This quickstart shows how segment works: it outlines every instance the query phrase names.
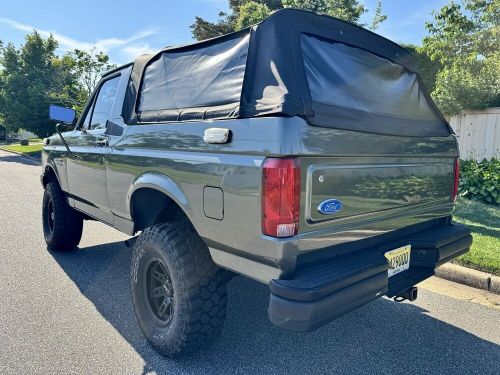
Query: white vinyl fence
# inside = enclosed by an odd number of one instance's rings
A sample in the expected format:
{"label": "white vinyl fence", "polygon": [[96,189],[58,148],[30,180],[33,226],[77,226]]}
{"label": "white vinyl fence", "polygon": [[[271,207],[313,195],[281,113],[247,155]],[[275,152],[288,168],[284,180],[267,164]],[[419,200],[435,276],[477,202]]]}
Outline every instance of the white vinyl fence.
{"label": "white vinyl fence", "polygon": [[456,134],[460,150],[460,158],[466,160],[473,159],[479,161],[483,159],[500,158],[500,107],[474,111],[466,111],[458,115],[453,116],[448,120]]}

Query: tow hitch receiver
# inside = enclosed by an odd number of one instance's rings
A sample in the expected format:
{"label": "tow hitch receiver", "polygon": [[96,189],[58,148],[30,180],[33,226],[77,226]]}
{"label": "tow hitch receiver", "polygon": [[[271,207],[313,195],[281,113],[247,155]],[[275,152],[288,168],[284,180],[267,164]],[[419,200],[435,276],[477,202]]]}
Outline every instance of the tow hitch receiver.
{"label": "tow hitch receiver", "polygon": [[397,294],[393,299],[397,302],[402,302],[405,300],[407,300],[411,302],[415,301],[417,298],[417,291],[418,291],[417,287],[413,286]]}

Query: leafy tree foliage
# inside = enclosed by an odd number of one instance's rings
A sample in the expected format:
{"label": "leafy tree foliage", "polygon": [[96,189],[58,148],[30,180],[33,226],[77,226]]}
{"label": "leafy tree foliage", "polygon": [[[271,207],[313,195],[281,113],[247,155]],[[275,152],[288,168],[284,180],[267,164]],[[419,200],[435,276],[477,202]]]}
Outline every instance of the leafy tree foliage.
{"label": "leafy tree foliage", "polygon": [[[221,35],[249,26],[262,20],[276,10],[288,7],[298,8],[332,16],[351,22],[366,26],[368,25],[360,24],[360,17],[368,11],[363,3],[357,0],[229,0],[230,13],[220,12],[218,22],[209,22],[200,17],[196,17],[195,23],[191,26],[193,37],[198,40],[203,40]],[[382,14],[382,7],[381,2],[378,2],[371,25],[368,27],[373,30],[377,28],[379,24],[385,20],[388,16]]]}
{"label": "leafy tree foliage", "polygon": [[219,12],[219,18],[217,22],[209,22],[200,17],[195,17],[195,23],[191,27],[193,37],[197,40],[202,40],[211,38],[229,33],[238,29],[237,26],[238,23],[246,25],[247,20],[256,19],[253,13],[254,9],[257,13],[266,11],[264,7],[257,7],[252,4],[248,6],[244,10],[241,20],[239,20],[240,16],[240,8],[247,3],[256,3],[264,6],[271,11],[283,8],[281,0],[257,0],[253,1],[245,0],[229,0],[230,13]]}
{"label": "leafy tree foliage", "polygon": [[241,29],[247,27],[260,21],[264,19],[270,15],[271,11],[267,5],[262,3],[259,3],[255,1],[250,1],[240,6],[238,17],[235,24],[236,29]]}
{"label": "leafy tree foliage", "polygon": [[24,129],[32,132],[41,138],[54,133],[55,125],[48,117],[48,108],[50,104],[56,104],[71,107],[79,112],[98,81],[101,74],[112,67],[107,56],[94,50],[89,52],[76,50],[61,57],[55,55],[58,44],[53,36],[44,39],[38,32],[34,31],[26,36],[25,43],[18,49],[12,44],[8,44],[4,47],[0,43],[0,118],[9,131]]}
{"label": "leafy tree foliage", "polygon": [[231,32],[234,30],[233,23],[235,22],[235,18],[233,14],[229,15],[224,12],[219,12],[219,20],[216,22],[210,22],[200,17],[195,17],[195,23],[190,26],[193,37],[197,40],[203,40],[226,34]]}
{"label": "leafy tree foliage", "polygon": [[371,24],[369,28],[371,30],[376,30],[380,24],[386,20],[387,19],[387,15],[383,14],[381,1],[378,1],[377,4]]}
{"label": "leafy tree foliage", "polygon": [[423,50],[432,60],[442,64],[442,69],[437,73],[435,90],[432,95],[438,105],[444,113],[451,114],[457,113],[465,109],[478,109],[500,105],[500,0],[462,0],[458,3],[452,1],[434,13],[434,21],[425,24],[430,36],[424,37]]}
{"label": "leafy tree foliage", "polygon": [[8,44],[2,51],[1,61],[2,69],[2,82],[1,93],[2,101],[1,105],[2,113],[7,129],[14,130],[21,128],[31,131],[40,136],[45,136],[53,132],[54,128],[48,119],[48,109],[53,91],[53,83],[57,70],[53,62],[54,52],[57,47],[57,42],[52,36],[45,40],[36,32],[27,35],[25,43],[21,49],[17,50],[12,44]]}
{"label": "leafy tree foliage", "polygon": [[70,53],[69,58],[74,61],[73,67],[80,83],[85,91],[88,98],[92,93],[97,84],[104,73],[116,67],[116,65],[109,63],[109,56],[101,51],[97,51],[95,47],[88,51],[76,49]]}
{"label": "leafy tree foliage", "polygon": [[432,95],[434,99],[443,112],[449,114],[455,114],[468,109],[481,109],[500,106],[500,52],[491,54],[488,58],[480,60],[475,60],[464,58],[458,58],[451,64],[440,71],[437,76],[436,83],[436,87]]}
{"label": "leafy tree foliage", "polygon": [[53,104],[74,108],[79,113],[84,105],[88,97],[87,93],[83,88],[75,68],[76,62],[69,53],[61,57],[55,56],[52,61],[56,70],[52,83],[53,89],[48,92]]}
{"label": "leafy tree foliage", "polygon": [[282,0],[284,7],[292,7],[312,11],[320,14],[324,14],[355,23],[357,23],[362,14],[364,14],[367,10],[363,3],[356,0]]}
{"label": "leafy tree foliage", "polygon": [[442,64],[438,61],[434,60],[434,62],[423,49],[422,47],[410,44],[403,44],[402,46],[412,54],[417,61],[417,65],[418,71],[429,93],[432,93],[435,89],[436,78],[438,73],[442,67]]}

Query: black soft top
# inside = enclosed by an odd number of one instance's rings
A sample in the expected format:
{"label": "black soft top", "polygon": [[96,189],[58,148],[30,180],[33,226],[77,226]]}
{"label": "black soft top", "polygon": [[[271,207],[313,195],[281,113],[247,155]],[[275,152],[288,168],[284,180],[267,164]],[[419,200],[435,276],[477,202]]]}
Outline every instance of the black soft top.
{"label": "black soft top", "polygon": [[415,59],[406,50],[389,40],[356,25],[331,17],[294,9],[284,9],[276,12],[260,23],[237,32],[193,44],[166,48],[153,55],[141,55],[134,63],[123,109],[123,115],[127,123],[150,123],[172,121],[255,117],[268,115],[303,116],[311,125],[384,134],[418,136],[448,136],[451,132],[450,127],[433,103],[416,71]]}

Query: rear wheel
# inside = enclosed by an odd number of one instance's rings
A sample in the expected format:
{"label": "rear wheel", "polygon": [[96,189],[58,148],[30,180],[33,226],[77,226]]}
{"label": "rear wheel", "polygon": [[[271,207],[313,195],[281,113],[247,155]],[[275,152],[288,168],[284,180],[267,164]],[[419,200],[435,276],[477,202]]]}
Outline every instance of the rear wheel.
{"label": "rear wheel", "polygon": [[56,181],[51,181],[46,185],[43,197],[42,217],[44,236],[46,242],[49,249],[54,250],[62,251],[74,249],[79,243],[81,239],[83,227],[83,219],[80,213],[76,211],[68,205],[65,195]]}
{"label": "rear wheel", "polygon": [[143,232],[135,243],[131,267],[133,302],[139,324],[147,340],[162,354],[172,356],[198,348],[220,332],[225,319],[227,298],[226,285],[230,277],[228,272],[219,268],[213,263],[207,247],[189,222],[154,225]]}

